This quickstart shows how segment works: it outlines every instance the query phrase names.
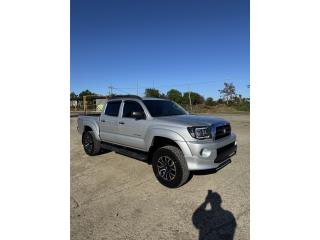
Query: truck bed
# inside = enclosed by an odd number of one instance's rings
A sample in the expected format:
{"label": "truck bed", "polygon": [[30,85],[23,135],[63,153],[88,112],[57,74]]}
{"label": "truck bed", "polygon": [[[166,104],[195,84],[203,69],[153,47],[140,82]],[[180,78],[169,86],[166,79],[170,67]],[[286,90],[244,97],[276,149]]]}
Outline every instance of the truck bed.
{"label": "truck bed", "polygon": [[95,121],[99,121],[100,115],[80,115],[79,114],[78,119],[84,120],[88,120],[93,121],[91,120]]}

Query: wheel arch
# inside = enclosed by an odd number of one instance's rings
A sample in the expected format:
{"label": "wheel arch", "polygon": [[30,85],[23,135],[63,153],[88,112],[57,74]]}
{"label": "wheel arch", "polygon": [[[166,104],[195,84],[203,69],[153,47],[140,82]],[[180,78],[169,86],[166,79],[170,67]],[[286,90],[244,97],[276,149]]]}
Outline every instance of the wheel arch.
{"label": "wheel arch", "polygon": [[185,156],[192,156],[192,154],[187,144],[182,136],[175,132],[170,130],[158,129],[152,129],[147,136],[149,136],[146,140],[147,148],[149,152],[149,155],[152,156],[155,150],[160,147],[167,145],[172,145],[177,147],[182,151]]}
{"label": "wheel arch", "polygon": [[83,127],[82,136],[84,132],[88,131],[92,131],[96,139],[100,141],[99,130],[99,128],[96,123],[93,123],[89,121],[84,121],[83,123]]}

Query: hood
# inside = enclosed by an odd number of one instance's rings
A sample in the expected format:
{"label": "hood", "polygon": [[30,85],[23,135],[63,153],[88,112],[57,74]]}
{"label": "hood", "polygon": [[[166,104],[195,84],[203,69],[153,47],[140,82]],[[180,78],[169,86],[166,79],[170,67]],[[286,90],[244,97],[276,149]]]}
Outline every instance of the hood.
{"label": "hood", "polygon": [[193,115],[190,114],[186,115],[179,115],[162,117],[158,117],[155,119],[162,121],[179,124],[182,124],[186,126],[207,126],[214,125],[219,123],[219,124],[223,123],[224,124],[229,123],[229,122],[221,118],[216,117],[212,116],[204,115]]}

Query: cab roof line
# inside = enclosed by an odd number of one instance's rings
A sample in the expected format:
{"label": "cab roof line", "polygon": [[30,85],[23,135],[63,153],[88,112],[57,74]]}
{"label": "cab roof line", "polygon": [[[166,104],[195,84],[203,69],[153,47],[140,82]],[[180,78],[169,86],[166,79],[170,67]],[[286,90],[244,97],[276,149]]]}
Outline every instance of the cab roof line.
{"label": "cab roof line", "polygon": [[142,100],[142,98],[136,95],[118,95],[114,96],[108,99],[109,100],[119,99],[128,98],[132,98]]}

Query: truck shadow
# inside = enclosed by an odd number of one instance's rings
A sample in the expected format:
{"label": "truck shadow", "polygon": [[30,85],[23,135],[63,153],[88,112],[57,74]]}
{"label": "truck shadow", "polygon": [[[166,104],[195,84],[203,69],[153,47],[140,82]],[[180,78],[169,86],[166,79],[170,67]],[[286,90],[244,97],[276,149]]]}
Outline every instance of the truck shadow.
{"label": "truck shadow", "polygon": [[[213,174],[217,172],[226,166],[231,163],[231,159],[227,159],[229,160],[219,168],[218,169],[200,170],[194,170],[190,171],[189,177],[185,183],[186,184],[192,179],[194,175],[208,175]],[[135,160],[137,160],[149,165],[153,164],[152,163],[152,160],[150,156],[150,155],[145,159],[140,159],[133,156],[128,156],[131,158]],[[111,151],[106,149],[101,149],[100,153],[96,155],[98,155],[107,154],[113,152],[114,152],[117,154],[124,155],[122,156],[127,156],[127,155],[119,153],[115,151]]]}
{"label": "truck shadow", "polygon": [[[222,200],[220,195],[216,192],[212,192],[212,190],[208,190],[208,193],[204,201],[196,210],[193,214],[192,219],[193,224],[199,231],[199,240],[233,240],[236,227],[236,222],[235,218],[231,212],[226,210],[221,207]],[[208,206],[211,209],[207,210]]]}

